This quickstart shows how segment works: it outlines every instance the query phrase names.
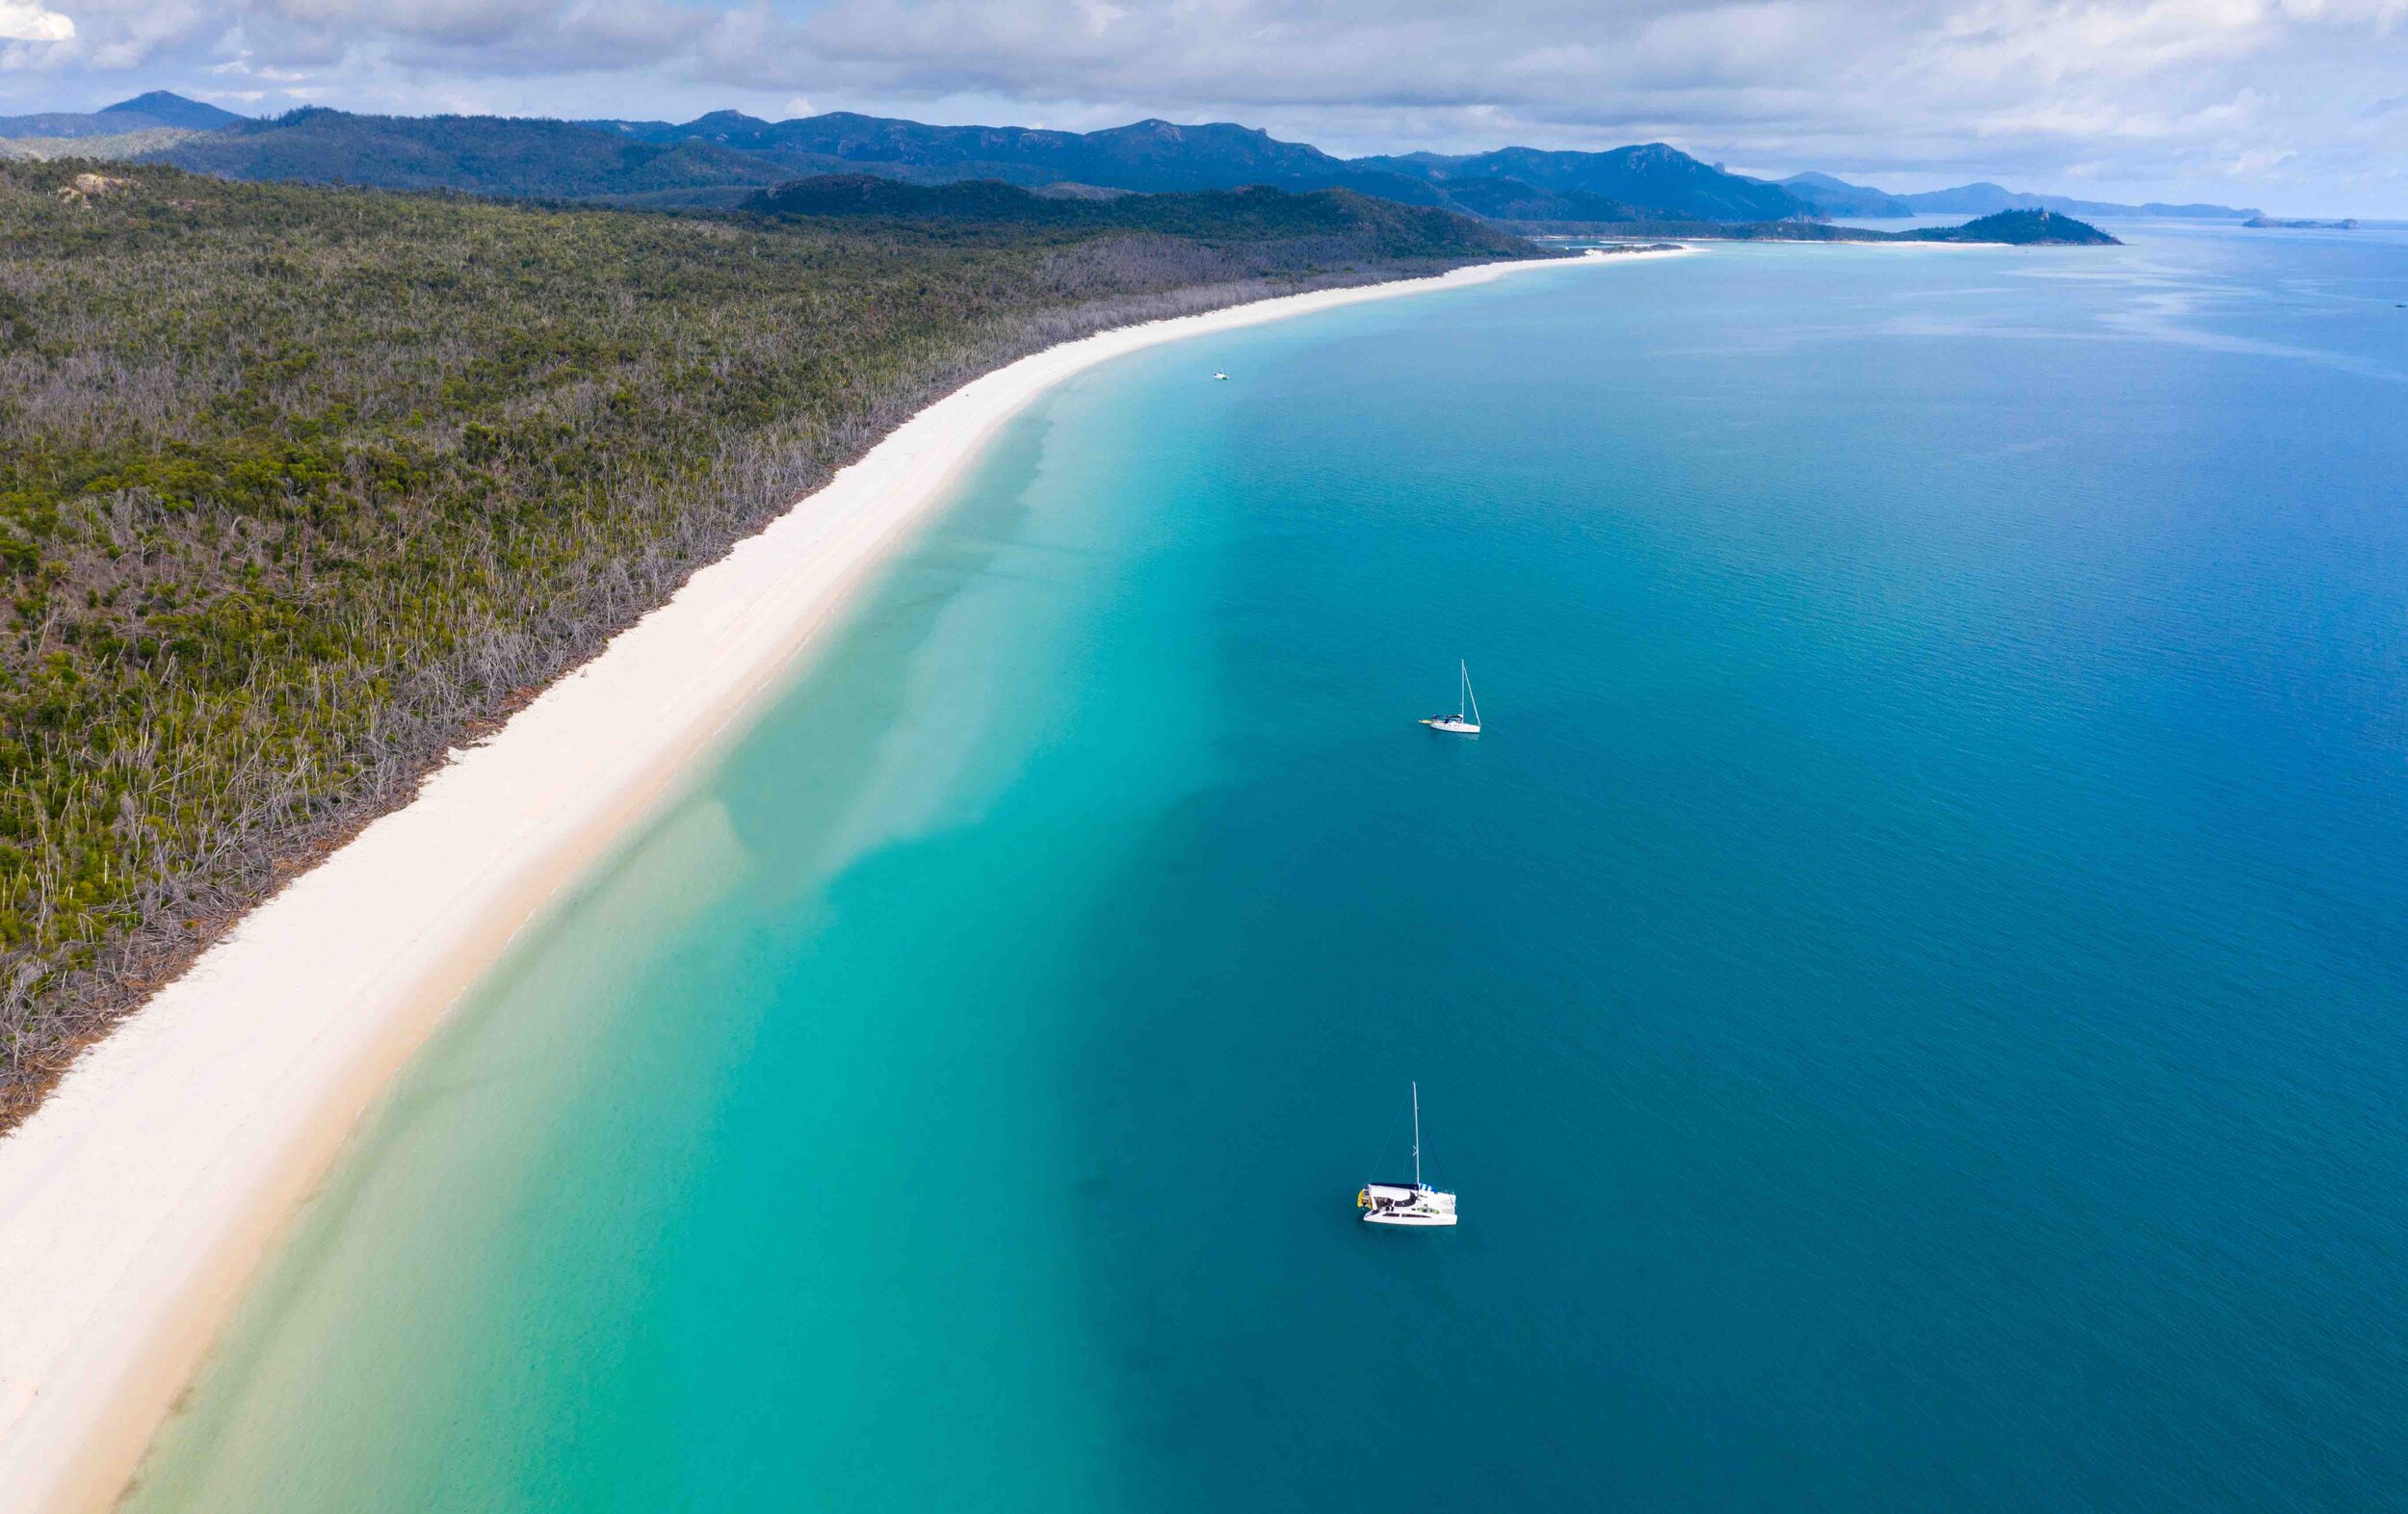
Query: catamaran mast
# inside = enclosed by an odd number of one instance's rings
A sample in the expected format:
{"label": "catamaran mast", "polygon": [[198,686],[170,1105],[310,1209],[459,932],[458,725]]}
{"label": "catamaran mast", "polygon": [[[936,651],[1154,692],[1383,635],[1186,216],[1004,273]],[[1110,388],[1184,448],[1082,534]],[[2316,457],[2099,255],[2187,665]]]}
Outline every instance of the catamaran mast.
{"label": "catamaran mast", "polygon": [[1415,1184],[1416,1190],[1422,1188],[1420,1144],[1418,1111],[1418,1084],[1417,1081],[1412,1083],[1412,1099],[1414,1133],[1413,1150]]}

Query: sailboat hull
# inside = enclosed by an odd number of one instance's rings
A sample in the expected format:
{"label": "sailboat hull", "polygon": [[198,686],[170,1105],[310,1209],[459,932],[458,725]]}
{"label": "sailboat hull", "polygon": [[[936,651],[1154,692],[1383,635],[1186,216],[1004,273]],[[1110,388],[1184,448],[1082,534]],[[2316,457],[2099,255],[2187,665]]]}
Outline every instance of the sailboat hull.
{"label": "sailboat hull", "polygon": [[1413,1227],[1453,1226],[1456,1222],[1455,1195],[1431,1188],[1384,1184],[1369,1184],[1358,1192],[1357,1204],[1365,1223]]}
{"label": "sailboat hull", "polygon": [[1420,722],[1433,730],[1457,734],[1479,734],[1481,728],[1479,722],[1460,719],[1459,718],[1426,718]]}

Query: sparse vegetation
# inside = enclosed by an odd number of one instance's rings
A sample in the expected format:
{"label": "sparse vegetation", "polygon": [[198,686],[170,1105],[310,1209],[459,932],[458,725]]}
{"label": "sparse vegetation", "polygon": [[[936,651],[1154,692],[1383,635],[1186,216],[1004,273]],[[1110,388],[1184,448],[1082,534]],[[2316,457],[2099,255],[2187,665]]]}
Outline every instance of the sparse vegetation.
{"label": "sparse vegetation", "polygon": [[172,127],[154,127],[109,135],[70,137],[0,137],[0,158],[29,158],[42,160],[61,158],[125,159],[164,151],[201,134],[189,129]]}
{"label": "sparse vegetation", "polygon": [[78,191],[93,164],[0,163],[0,562],[10,594],[0,675],[0,1127],[21,1115],[77,1049],[295,869],[409,794],[448,748],[508,712],[930,398],[1012,356],[1094,328],[1320,284],[1356,282],[1531,250],[1489,228],[1385,205],[1374,216],[1272,196],[1186,196],[1173,224],[1146,231],[1089,213],[1015,224],[813,218],[674,217],[219,181],[154,167],[110,166],[107,194]]}

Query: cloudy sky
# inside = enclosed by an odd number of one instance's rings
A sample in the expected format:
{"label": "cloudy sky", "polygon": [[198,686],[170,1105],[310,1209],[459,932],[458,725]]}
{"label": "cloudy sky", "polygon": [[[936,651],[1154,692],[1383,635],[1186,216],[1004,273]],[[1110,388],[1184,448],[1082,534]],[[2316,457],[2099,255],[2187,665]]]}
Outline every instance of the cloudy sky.
{"label": "cloudy sky", "polygon": [[1779,174],[1812,167],[1906,191],[1987,176],[2014,187],[2112,198],[2198,197],[2289,213],[2408,216],[2408,0],[1751,0],[1747,3],[1370,0],[0,0],[0,112],[88,108],[160,87],[257,115],[315,102],[357,110],[683,118],[724,106],[774,118],[830,109],[1084,129],[1144,117],[1238,120],[1341,152],[1532,145],[1599,147],[1661,139],[1744,171]]}

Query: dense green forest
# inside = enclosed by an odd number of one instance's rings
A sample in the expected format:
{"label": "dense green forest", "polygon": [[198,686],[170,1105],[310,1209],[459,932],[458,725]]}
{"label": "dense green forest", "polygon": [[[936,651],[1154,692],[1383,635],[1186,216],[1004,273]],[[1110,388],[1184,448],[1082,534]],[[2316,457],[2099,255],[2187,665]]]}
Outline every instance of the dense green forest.
{"label": "dense green forest", "polygon": [[865,174],[813,176],[754,194],[740,202],[743,209],[778,217],[862,217],[942,223],[953,229],[986,223],[1074,231],[1124,231],[1199,237],[1374,239],[1396,254],[1456,255],[1469,245],[1509,255],[1526,245],[1515,234],[1471,222],[1447,210],[1400,204],[1339,188],[1294,194],[1264,186],[1204,193],[1131,194],[1106,197],[1073,197],[1034,192],[995,181],[964,181],[927,187]]}
{"label": "dense green forest", "polygon": [[181,141],[151,155],[153,160],[197,172],[246,179],[362,185],[394,190],[448,189],[499,196],[576,198],[686,192],[734,186],[749,190],[793,177],[795,170],[697,139],[659,144],[554,120],[448,116],[406,117],[362,116],[314,108]]}
{"label": "dense green forest", "polygon": [[1292,289],[1390,277],[1535,249],[1473,222],[1349,197],[1253,192],[1011,222],[810,215],[670,216],[214,180],[157,167],[0,163],[0,559],[11,596],[0,679],[0,1127],[22,1113],[80,1046],[291,873],[410,793],[447,749],[502,717],[929,400],[1009,357],[1112,324],[1197,310]]}

